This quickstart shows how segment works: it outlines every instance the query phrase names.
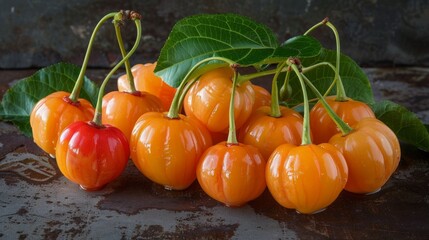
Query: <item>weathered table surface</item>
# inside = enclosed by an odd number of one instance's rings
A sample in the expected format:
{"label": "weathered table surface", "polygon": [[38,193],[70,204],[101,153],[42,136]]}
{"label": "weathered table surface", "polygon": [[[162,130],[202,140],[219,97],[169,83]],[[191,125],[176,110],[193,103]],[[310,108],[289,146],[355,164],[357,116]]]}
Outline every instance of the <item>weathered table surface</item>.
{"label": "weathered table surface", "polygon": [[[268,190],[259,198],[240,208],[229,208],[209,198],[201,189],[196,182],[188,189],[183,191],[168,191],[148,180],[130,163],[121,177],[98,192],[85,192],[62,176],[58,169],[54,160],[45,154],[28,138],[20,134],[15,127],[0,121],[0,239],[150,239],[293,239],[429,239],[429,154],[406,145],[402,144],[402,158],[398,169],[379,193],[366,196],[343,192],[336,201],[323,212],[312,215],[303,215],[291,210],[285,209],[275,202]],[[376,99],[390,99],[407,107],[416,113],[427,123],[429,122],[429,70],[420,68],[396,69],[365,69],[371,80]],[[32,74],[35,70],[8,71],[2,70],[0,74],[0,90],[2,95],[14,80]],[[105,70],[91,70],[88,75],[93,79],[103,79]]]}

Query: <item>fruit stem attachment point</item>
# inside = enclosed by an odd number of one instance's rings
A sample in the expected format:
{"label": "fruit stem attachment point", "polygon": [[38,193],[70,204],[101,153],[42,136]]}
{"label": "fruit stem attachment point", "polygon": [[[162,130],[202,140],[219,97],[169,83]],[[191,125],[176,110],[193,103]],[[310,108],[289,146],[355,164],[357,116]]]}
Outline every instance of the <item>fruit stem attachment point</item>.
{"label": "fruit stem attachment point", "polygon": [[80,92],[81,89],[83,84],[86,70],[91,52],[96,33],[98,32],[104,22],[111,18],[114,18],[117,13],[118,12],[113,12],[104,16],[97,24],[93,31],[89,41],[88,45],[82,65],[80,72],[73,89],[69,97],[71,101],[75,102],[78,100]]}
{"label": "fruit stem attachment point", "polygon": [[134,53],[138,47],[141,39],[141,34],[142,32],[140,19],[136,19],[134,20],[137,30],[137,35],[136,40],[133,47],[121,61],[115,65],[115,67],[111,70],[103,81],[98,94],[97,103],[95,110],[95,113],[93,121],[96,125],[102,126],[102,99],[104,95],[104,91],[107,84],[112,75],[116,72],[118,68],[128,60]]}

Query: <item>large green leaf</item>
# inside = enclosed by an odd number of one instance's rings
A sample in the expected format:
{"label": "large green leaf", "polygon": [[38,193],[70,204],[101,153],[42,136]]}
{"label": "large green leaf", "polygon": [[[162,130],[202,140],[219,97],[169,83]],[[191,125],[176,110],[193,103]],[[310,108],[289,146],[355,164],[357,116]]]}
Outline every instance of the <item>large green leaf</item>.
{"label": "large green leaf", "polygon": [[372,105],[372,107],[376,115],[376,117],[382,121],[394,131],[397,136],[399,140],[413,145],[425,151],[429,151],[429,134],[427,129],[425,126],[416,115],[408,110],[404,107],[390,101],[384,100],[385,101],[378,102]]}
{"label": "large green leaf", "polygon": [[270,56],[278,45],[278,43],[272,31],[264,25],[255,22],[248,18],[242,16],[231,14],[216,14],[214,15],[198,15],[185,18],[177,22],[173,28],[160,54],[155,71],[162,79],[173,87],[177,87],[186,74],[195,64],[204,59],[214,56],[225,57],[244,65],[250,65],[261,61]]}
{"label": "large green leaf", "polygon": [[[156,65],[155,73],[171,86],[178,87],[188,71],[197,63],[204,59],[215,56],[227,58],[243,66],[247,66],[277,62],[284,60],[291,56],[298,56],[307,57],[317,55],[320,51],[321,47],[319,42],[313,38],[308,36],[300,36],[292,38],[280,46],[271,29],[246,17],[232,14],[216,14],[212,15],[198,15],[185,18],[176,23],[162,49]],[[213,64],[213,68],[219,66]]]}
{"label": "large green leaf", "polygon": [[264,61],[266,63],[276,63],[284,61],[289,57],[298,57],[302,59],[305,58],[309,58],[318,56],[322,52],[322,47],[319,41],[310,36],[301,35],[301,36],[292,37],[286,41],[274,51],[273,55]]}
{"label": "large green leaf", "polygon": [[[56,91],[66,91],[71,92],[78,77],[80,71],[79,67],[71,64],[63,63],[59,63],[42,69],[31,76],[20,80],[7,91],[4,96],[0,106],[0,118],[5,121],[9,121],[13,123],[27,136],[31,136],[31,128],[29,122],[29,117],[34,106],[39,100]],[[98,88],[95,84],[85,77],[83,87],[81,90],[80,97],[89,100],[94,106],[97,100]]]}
{"label": "large green leaf", "polygon": [[[349,57],[341,53],[340,64],[340,74],[347,96],[353,99],[365,102],[369,104],[374,102],[374,99],[370,83],[366,75],[356,62]],[[306,73],[305,74],[323,95],[327,91],[333,80],[335,73],[329,66],[321,66]],[[329,62],[335,66],[336,58],[336,52],[328,49],[323,49],[317,57],[302,59],[302,66],[307,67],[320,62]],[[288,105],[292,106],[303,102],[301,87],[299,82],[295,74],[292,74],[290,83],[293,90],[289,100]],[[316,98],[315,94],[308,89],[307,91],[310,99]],[[332,95],[336,93],[335,86],[329,95]]]}

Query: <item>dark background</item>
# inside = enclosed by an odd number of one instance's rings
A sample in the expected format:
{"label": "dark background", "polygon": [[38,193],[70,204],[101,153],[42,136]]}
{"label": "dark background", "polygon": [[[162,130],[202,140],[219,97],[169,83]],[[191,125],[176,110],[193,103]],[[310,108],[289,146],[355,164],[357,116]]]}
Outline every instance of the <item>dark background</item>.
{"label": "dark background", "polygon": [[[88,193],[80,191],[78,186],[62,177],[54,159],[50,158],[35,145],[32,139],[24,136],[13,126],[0,121],[0,239],[22,239],[38,237],[48,239],[88,239],[97,238],[120,239],[198,239],[202,238],[235,239],[428,239],[429,232],[429,158],[427,153],[403,144],[401,162],[398,169],[379,193],[365,196],[344,192],[326,211],[313,215],[299,214],[278,205],[267,190],[260,198],[241,208],[227,208],[208,197],[196,183],[184,191],[166,191],[142,176],[131,163],[121,177],[101,191]],[[343,52],[359,62],[369,79],[376,99],[388,99],[405,106],[417,114],[424,123],[429,124],[429,1],[417,0],[392,1],[384,0],[345,1],[287,0],[212,1],[122,0],[0,0],[0,97],[19,79],[29,76],[41,67],[62,61],[81,64],[90,35],[98,20],[107,13],[121,9],[134,9],[143,15],[143,42],[133,59],[134,63],[154,61],[175,22],[184,17],[200,13],[218,13],[233,12],[245,15],[272,28],[281,41],[304,32],[311,26],[328,16],[339,29]],[[112,26],[106,24],[96,41],[87,76],[98,83],[105,77],[109,67],[120,58]],[[334,48],[334,38],[327,27],[313,33],[328,47]],[[127,41],[130,48],[135,36],[133,25],[129,24]],[[109,81],[112,90],[116,88],[115,81]],[[36,169],[47,174],[36,174]],[[48,177],[38,181],[37,176]]]}
{"label": "dark background", "polygon": [[[0,0],[0,69],[38,68],[61,61],[81,64],[90,35],[97,22],[106,14],[121,9],[133,9],[143,14],[143,41],[132,61],[136,63],[155,61],[174,23],[184,17],[201,13],[222,13],[231,12],[247,16],[270,27],[277,35],[280,42],[292,36],[301,34],[313,25],[327,16],[339,30],[343,52],[353,58],[363,67],[429,66],[429,1],[420,0],[398,1],[381,0],[319,1],[261,0],[235,1],[219,0],[215,1],[201,0],[175,1],[169,0],[126,1],[78,0],[69,1],[21,0]],[[90,67],[107,68],[118,59],[119,55],[112,26],[106,24],[96,39],[95,46],[90,62]],[[334,48],[334,37],[327,27],[313,33],[326,47]],[[125,30],[128,34],[126,38],[128,50],[133,43],[135,36],[133,23]]]}

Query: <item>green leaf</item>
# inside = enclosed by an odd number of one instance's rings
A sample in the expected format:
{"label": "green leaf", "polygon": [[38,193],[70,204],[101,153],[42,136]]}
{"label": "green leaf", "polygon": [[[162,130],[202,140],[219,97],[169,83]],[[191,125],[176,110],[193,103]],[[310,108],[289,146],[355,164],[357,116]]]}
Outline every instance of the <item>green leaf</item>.
{"label": "green leaf", "polygon": [[231,14],[215,14],[213,15],[198,15],[185,18],[177,22],[173,28],[160,54],[155,71],[157,75],[170,85],[174,87],[178,87],[186,74],[195,64],[204,59],[215,56],[228,58],[244,66],[255,64],[263,60],[272,55],[278,43],[272,31],[264,25],[255,22],[248,18],[242,16]]}
{"label": "green leaf", "polygon": [[377,118],[382,121],[394,131],[400,141],[411,144],[414,146],[427,152],[429,151],[429,136],[428,129],[415,114],[411,112],[404,107],[388,100],[383,100],[385,101],[377,102],[371,106],[375,113]]}
{"label": "green leaf", "polygon": [[[373,103],[374,99],[370,83],[366,75],[356,62],[349,57],[341,53],[340,64],[340,74],[347,96],[355,100],[362,101],[369,104]],[[306,73],[305,74],[316,87],[322,95],[327,91],[333,80],[335,75],[334,71],[329,66],[321,66]],[[323,49],[320,55],[312,58],[306,58],[302,59],[302,64],[305,68],[320,62],[328,62],[335,66],[336,58],[336,51],[325,49]],[[303,102],[301,87],[298,79],[295,74],[291,74],[291,79],[290,83],[293,90],[292,94],[288,102],[289,107]],[[309,99],[316,98],[316,95],[311,90],[307,88]],[[336,95],[336,89],[335,86],[329,95]]]}
{"label": "green leaf", "polygon": [[212,15],[198,15],[185,18],[176,23],[171,32],[161,51],[155,71],[157,75],[170,85],[174,87],[178,87],[188,71],[196,64],[202,60],[214,56],[227,58],[243,66],[252,66],[259,67],[266,64],[278,62],[286,60],[289,56],[310,57],[318,55],[321,50],[321,45],[317,40],[309,36],[298,36],[290,39],[280,46],[271,29],[246,17],[232,14],[214,14]]}
{"label": "green leaf", "polygon": [[[39,70],[38,72],[31,76],[20,80],[9,89],[7,91],[3,97],[0,107],[0,118],[5,121],[9,121],[16,125],[26,136],[31,136],[31,128],[29,122],[29,117],[34,106],[39,100],[52,93],[58,91],[64,91],[71,92],[78,77],[80,70],[79,66],[65,63],[59,63]],[[81,90],[80,97],[89,100],[94,106],[97,100],[98,87],[85,76],[83,86]]]}
{"label": "green leaf", "polygon": [[315,57],[319,55],[322,51],[322,47],[319,41],[314,38],[310,36],[305,36],[297,36],[289,39],[276,49],[272,56],[263,62],[266,63],[276,63],[284,61],[288,58],[292,56],[302,58],[300,59],[306,58]]}
{"label": "green leaf", "polygon": [[211,15],[197,15],[185,18],[176,23],[162,49],[154,72],[170,85],[174,87],[178,87],[188,71],[196,64],[202,60],[212,57],[222,57],[227,58],[243,66],[254,66],[258,68],[267,64],[281,62],[292,56],[301,57],[303,58],[317,56],[321,50],[321,45],[317,40],[309,36],[299,36],[289,39],[280,46],[271,29],[246,17],[233,14],[215,14]]}

